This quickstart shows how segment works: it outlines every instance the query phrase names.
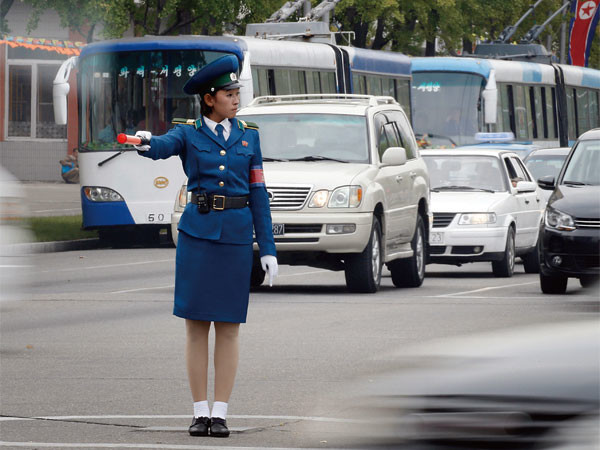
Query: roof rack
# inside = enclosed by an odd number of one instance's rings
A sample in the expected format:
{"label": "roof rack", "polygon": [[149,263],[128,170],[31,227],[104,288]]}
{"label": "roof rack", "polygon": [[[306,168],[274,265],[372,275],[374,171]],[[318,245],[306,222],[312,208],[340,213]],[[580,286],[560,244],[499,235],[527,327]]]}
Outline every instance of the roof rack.
{"label": "roof rack", "polygon": [[309,103],[334,102],[338,103],[343,102],[373,106],[388,104],[399,104],[393,97],[389,96],[357,95],[359,94],[294,94],[292,95],[284,95],[262,96],[254,98],[247,106],[256,106],[277,103],[304,102]]}

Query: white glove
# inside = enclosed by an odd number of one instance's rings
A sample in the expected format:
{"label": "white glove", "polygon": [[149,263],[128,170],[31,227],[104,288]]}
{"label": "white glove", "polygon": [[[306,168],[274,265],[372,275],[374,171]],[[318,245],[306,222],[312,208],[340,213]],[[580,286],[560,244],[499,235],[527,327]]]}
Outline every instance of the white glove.
{"label": "white glove", "polygon": [[278,267],[277,258],[272,255],[265,255],[260,258],[262,269],[268,274],[269,280],[269,286],[272,287],[273,281],[278,274]]}
{"label": "white glove", "polygon": [[[149,142],[152,136],[151,132],[147,131],[140,130],[135,133],[135,137],[146,138]],[[150,145],[145,144],[147,145],[134,145],[134,149],[135,148],[139,151],[145,151],[143,152],[150,150]]]}

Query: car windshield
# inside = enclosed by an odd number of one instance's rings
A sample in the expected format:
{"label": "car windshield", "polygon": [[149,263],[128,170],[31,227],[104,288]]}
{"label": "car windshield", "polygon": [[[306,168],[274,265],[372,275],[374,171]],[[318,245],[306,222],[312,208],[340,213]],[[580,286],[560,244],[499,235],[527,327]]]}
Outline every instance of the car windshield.
{"label": "car windshield", "polygon": [[413,117],[413,127],[416,134],[421,137],[425,147],[450,147],[477,143],[474,136],[479,131],[482,120],[479,97],[485,82],[484,78],[476,74],[440,72],[414,72],[413,76],[412,93]]}
{"label": "car windshield", "polygon": [[580,141],[577,145],[565,171],[562,180],[562,184],[600,185],[600,140],[592,140],[588,141]]}
{"label": "car windshield", "polygon": [[532,174],[535,180],[536,180],[544,176],[552,176],[556,179],[567,155],[566,154],[560,155],[555,154],[551,155],[539,155],[535,154],[530,156],[525,163],[527,167]]}
{"label": "car windshield", "polygon": [[497,192],[506,191],[505,177],[501,168],[499,159],[491,156],[467,155],[422,155],[427,166],[430,178],[430,186],[433,191],[448,190],[460,190],[469,191],[480,190]]}
{"label": "car windshield", "polygon": [[259,126],[261,147],[263,159],[317,161],[329,159],[358,163],[369,163],[369,157],[366,120],[364,116],[334,114],[315,114],[301,113],[299,114],[279,114],[239,115],[241,119],[255,123]]}

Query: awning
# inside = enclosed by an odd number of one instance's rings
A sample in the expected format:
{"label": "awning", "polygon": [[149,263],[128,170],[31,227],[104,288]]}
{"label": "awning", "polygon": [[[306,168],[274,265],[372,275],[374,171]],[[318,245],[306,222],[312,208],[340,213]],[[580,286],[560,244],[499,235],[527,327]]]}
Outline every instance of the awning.
{"label": "awning", "polygon": [[3,35],[0,44],[5,44],[13,48],[18,47],[23,47],[32,50],[44,50],[59,53],[65,55],[79,55],[81,48],[85,46],[86,44],[82,42],[74,42],[65,40],[61,40],[40,38],[26,37]]}

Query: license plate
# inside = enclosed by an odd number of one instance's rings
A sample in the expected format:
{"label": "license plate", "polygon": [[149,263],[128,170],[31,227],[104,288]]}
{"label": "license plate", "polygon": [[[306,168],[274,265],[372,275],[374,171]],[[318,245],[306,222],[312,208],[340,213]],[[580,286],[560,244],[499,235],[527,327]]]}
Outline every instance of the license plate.
{"label": "license plate", "polygon": [[272,226],[272,231],[274,236],[279,236],[284,235],[285,231],[285,225],[283,224],[273,223]]}
{"label": "license plate", "polygon": [[430,235],[429,243],[432,244],[443,244],[444,240],[444,233],[442,232],[431,232]]}

